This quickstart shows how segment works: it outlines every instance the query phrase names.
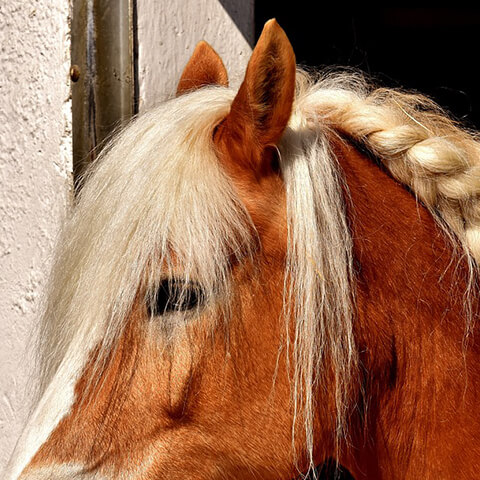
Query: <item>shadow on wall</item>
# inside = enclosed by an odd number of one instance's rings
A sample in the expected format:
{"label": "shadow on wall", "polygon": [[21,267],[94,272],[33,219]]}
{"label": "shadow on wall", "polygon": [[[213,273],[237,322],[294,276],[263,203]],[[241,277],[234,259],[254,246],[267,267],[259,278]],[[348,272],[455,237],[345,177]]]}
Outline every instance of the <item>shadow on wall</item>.
{"label": "shadow on wall", "polygon": [[[254,14],[254,0],[219,0],[219,2],[228,14],[239,30],[245,39],[250,45],[253,48],[257,39],[255,35],[255,24],[251,20]],[[251,9],[251,15],[245,14],[245,9]]]}

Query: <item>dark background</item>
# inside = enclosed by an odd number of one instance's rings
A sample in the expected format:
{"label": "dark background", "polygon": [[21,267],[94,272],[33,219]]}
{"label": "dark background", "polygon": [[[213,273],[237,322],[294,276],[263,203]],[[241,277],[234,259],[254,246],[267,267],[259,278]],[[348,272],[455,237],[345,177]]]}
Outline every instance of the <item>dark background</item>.
{"label": "dark background", "polygon": [[355,67],[371,75],[379,86],[397,87],[416,90],[433,98],[456,118],[468,126],[480,129],[479,65],[480,61],[480,8],[380,8],[339,6],[324,8],[324,2],[295,0],[282,6],[278,2],[257,0],[255,4],[255,17],[256,39],[259,35],[266,20],[275,17],[286,32],[296,53],[297,63],[317,67],[337,65]]}

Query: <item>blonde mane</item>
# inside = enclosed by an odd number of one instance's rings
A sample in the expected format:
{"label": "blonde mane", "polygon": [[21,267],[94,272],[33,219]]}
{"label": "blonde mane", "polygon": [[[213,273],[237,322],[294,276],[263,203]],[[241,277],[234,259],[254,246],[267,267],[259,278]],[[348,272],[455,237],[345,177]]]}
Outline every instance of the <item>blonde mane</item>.
{"label": "blonde mane", "polygon": [[[235,91],[212,87],[181,96],[138,118],[109,145],[89,173],[72,216],[62,235],[40,333],[42,378],[40,390],[44,391],[61,365],[73,358],[82,358],[98,344],[105,355],[117,342],[139,289],[159,278],[158,264],[164,276],[174,275],[180,265],[182,276],[199,282],[212,302],[228,303],[234,288],[230,280],[229,257],[233,251],[241,262],[254,257],[256,241],[251,221],[217,159],[212,139],[213,127],[228,113]],[[288,340],[288,350],[293,369],[292,389],[297,423],[303,423],[311,459],[313,454],[315,392],[324,376],[323,365],[327,358],[333,365],[338,437],[343,436],[349,388],[358,360],[353,333],[353,307],[352,242],[345,212],[341,176],[329,143],[338,133],[350,137],[381,160],[393,177],[411,189],[455,242],[459,242],[473,266],[480,258],[480,199],[479,143],[473,135],[457,127],[434,103],[424,97],[385,89],[374,89],[357,73],[316,77],[299,70],[296,99],[290,123],[279,146],[281,171],[286,185],[289,244],[287,256],[284,312],[288,322],[295,321],[295,337]]]}
{"label": "blonde mane", "polygon": [[40,333],[41,394],[47,386],[62,362],[100,345],[100,358],[105,356],[115,344],[122,332],[136,295],[161,278],[181,274],[183,279],[200,283],[205,299],[226,300],[229,289],[229,262],[231,255],[245,256],[252,242],[252,229],[248,215],[219,166],[211,139],[212,129],[226,115],[234,93],[224,89],[211,88],[175,99],[136,119],[104,150],[88,174],[72,215],[61,238]]}

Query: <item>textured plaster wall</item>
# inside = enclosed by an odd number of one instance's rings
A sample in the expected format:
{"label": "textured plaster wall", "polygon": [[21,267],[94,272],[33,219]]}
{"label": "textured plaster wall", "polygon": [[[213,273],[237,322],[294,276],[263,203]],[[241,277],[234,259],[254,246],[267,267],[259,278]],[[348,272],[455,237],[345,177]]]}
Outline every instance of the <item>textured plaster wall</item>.
{"label": "textured plaster wall", "polygon": [[238,85],[250,56],[254,33],[254,0],[138,0],[139,79],[140,101],[140,111],[148,109],[173,95],[180,75],[198,42],[203,39],[210,43],[221,56],[227,68],[232,85]]}
{"label": "textured plaster wall", "polygon": [[29,396],[34,378],[30,378],[31,368],[31,356],[28,352],[28,344],[38,317],[39,299],[50,261],[51,251],[61,218],[65,213],[70,197],[71,173],[71,142],[69,86],[69,0],[1,0],[0,5],[0,427],[0,473],[7,460],[26,417]]}

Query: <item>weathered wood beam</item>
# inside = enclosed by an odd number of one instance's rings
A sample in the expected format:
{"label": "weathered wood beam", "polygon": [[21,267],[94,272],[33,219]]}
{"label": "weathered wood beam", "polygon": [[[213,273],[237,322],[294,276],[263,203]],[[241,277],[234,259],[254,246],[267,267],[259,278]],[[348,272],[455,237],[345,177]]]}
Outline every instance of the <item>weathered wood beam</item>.
{"label": "weathered wood beam", "polygon": [[135,0],[74,0],[72,22],[72,65],[70,74],[72,83],[73,147],[73,168],[75,188],[79,188],[82,175],[114,131],[126,123],[137,112],[136,47],[136,9]]}

